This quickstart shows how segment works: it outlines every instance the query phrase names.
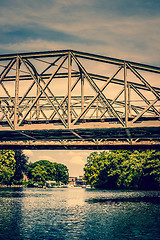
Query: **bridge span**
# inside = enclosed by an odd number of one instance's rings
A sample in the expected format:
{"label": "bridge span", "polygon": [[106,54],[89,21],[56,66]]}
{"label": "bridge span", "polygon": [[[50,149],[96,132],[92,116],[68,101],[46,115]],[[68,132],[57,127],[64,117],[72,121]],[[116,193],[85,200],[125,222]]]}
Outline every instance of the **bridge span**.
{"label": "bridge span", "polygon": [[130,148],[159,148],[160,144],[160,67],[119,59],[87,53],[71,50],[24,53],[0,55],[0,148],[45,149],[107,149]]}

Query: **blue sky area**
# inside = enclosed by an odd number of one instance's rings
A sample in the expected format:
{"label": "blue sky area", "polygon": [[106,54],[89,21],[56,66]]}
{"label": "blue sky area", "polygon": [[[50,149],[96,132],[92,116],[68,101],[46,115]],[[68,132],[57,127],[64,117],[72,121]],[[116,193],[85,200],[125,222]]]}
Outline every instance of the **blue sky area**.
{"label": "blue sky area", "polygon": [[[98,0],[47,0],[2,0],[0,10],[0,54],[20,52],[44,51],[49,50],[72,49],[118,58],[144,63],[152,65],[160,66],[160,0],[152,0]],[[85,153],[81,151],[74,152],[68,151],[64,152],[52,151],[27,151],[31,161],[39,160],[40,156],[52,161],[56,160],[66,164],[70,169],[70,175],[81,175],[89,151]]]}

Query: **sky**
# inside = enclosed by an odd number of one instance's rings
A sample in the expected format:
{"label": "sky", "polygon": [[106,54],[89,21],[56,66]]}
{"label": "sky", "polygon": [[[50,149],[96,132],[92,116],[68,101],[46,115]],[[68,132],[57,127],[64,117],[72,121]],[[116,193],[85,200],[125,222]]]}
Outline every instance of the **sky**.
{"label": "sky", "polygon": [[[92,53],[117,58],[144,63],[157,66],[160,66],[160,1],[158,0],[96,0],[14,0],[1,0],[0,15],[0,54],[40,51],[70,49]],[[69,169],[70,175],[75,176],[83,175],[83,168],[90,151],[31,151],[29,150],[24,152],[30,157],[30,161],[47,160],[59,162],[65,164]]]}

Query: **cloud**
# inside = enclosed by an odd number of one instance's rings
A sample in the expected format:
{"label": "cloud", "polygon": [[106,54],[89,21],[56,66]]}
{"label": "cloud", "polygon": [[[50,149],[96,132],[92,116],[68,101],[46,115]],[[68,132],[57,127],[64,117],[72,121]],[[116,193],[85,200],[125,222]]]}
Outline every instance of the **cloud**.
{"label": "cloud", "polygon": [[160,18],[159,14],[160,8],[160,0],[153,1],[149,0],[136,1],[118,0],[107,1],[103,0],[98,1],[92,0],[86,0],[68,1],[48,0],[47,2],[43,0],[28,1],[20,0],[11,1],[11,0],[2,1],[0,12],[0,24],[1,28],[0,49],[0,54],[15,52],[36,51],[40,51],[60,49],[74,49],[86,52],[90,52],[103,55],[156,65],[159,65],[160,58],[158,53],[160,49],[159,43],[160,33],[159,27],[160,23]]}
{"label": "cloud", "polygon": [[94,8],[96,9],[97,13],[106,14],[106,10],[107,12],[109,11],[115,16],[135,16],[140,15],[142,16],[153,17],[153,15],[159,15],[160,3],[160,1],[158,0],[154,0],[154,4],[153,5],[153,0],[136,0],[132,1],[124,0],[118,1],[120,0],[111,0],[113,1],[106,0],[102,0],[98,1],[94,0],[93,3]]}
{"label": "cloud", "polygon": [[49,41],[53,41],[58,42],[56,41],[68,42],[73,43],[71,42],[84,43],[92,42],[92,44],[97,42],[101,42],[98,40],[98,41],[90,39],[88,39],[84,37],[83,38],[79,35],[75,35],[69,31],[67,32],[63,30],[54,29],[52,26],[52,28],[48,28],[45,26],[40,25],[38,24],[34,24],[32,23],[31,25],[23,26],[8,26],[8,28],[6,29],[1,28],[1,34],[0,43],[2,44],[15,43],[19,44],[18,43],[29,40],[34,40],[41,39]]}

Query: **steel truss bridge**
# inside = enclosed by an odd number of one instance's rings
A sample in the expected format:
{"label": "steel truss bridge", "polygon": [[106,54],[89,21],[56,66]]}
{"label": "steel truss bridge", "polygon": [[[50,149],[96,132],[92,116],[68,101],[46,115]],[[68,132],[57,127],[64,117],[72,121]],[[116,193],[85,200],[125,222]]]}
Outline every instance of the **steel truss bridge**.
{"label": "steel truss bridge", "polygon": [[102,149],[147,147],[156,148],[160,147],[160,67],[151,66],[144,64],[82,52],[70,50],[26,53],[5,55],[0,55],[0,148],[57,149]]}

